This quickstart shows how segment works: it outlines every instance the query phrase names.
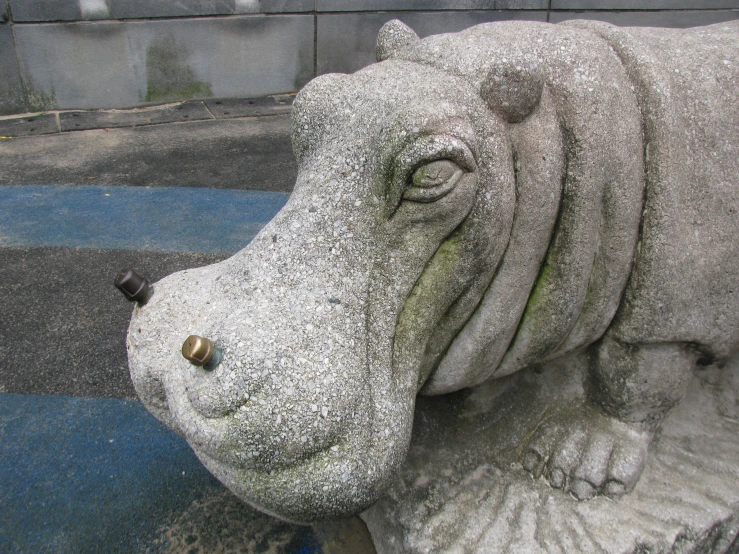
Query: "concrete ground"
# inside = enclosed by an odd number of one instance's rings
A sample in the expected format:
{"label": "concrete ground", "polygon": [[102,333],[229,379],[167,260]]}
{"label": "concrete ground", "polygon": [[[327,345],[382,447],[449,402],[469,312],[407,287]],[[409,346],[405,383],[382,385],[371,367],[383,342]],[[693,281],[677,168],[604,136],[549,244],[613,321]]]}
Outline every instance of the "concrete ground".
{"label": "concrete ground", "polygon": [[201,466],[184,440],[157,422],[137,401],[127,370],[125,335],[132,307],[111,284],[119,268],[132,266],[153,281],[181,269],[212,263],[240,250],[285,203],[297,173],[289,138],[289,99],[282,98],[194,102],[141,110],[51,113],[0,118],[0,297],[4,298],[0,318],[0,552],[204,552],[337,552],[370,553],[375,551],[364,524],[358,519],[312,527],[293,526],[253,511],[234,497]]}

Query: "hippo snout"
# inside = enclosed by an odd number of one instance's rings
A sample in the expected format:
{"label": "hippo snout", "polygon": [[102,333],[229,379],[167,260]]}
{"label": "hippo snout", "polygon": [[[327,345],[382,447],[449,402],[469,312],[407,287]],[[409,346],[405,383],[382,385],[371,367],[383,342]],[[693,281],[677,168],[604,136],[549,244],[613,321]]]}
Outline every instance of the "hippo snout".
{"label": "hippo snout", "polygon": [[273,283],[271,287],[263,287],[251,280],[242,281],[244,312],[231,317],[218,336],[224,355],[222,362],[212,373],[196,367],[185,367],[182,376],[190,406],[199,416],[232,422],[235,430],[219,448],[219,452],[239,452],[238,456],[218,454],[241,466],[269,471],[287,467],[319,452],[333,447],[343,440],[342,431],[350,426],[362,409],[362,399],[366,397],[366,380],[362,378],[364,355],[360,339],[345,335],[345,329],[354,329],[359,337],[364,334],[360,308],[348,301],[335,303],[339,294],[328,290],[311,294],[296,292]]}
{"label": "hippo snout", "polygon": [[[383,479],[389,462],[381,456],[369,463],[372,451],[385,452],[379,442],[396,442],[396,437],[376,414],[369,368],[367,312],[369,274],[375,257],[357,229],[350,227],[356,218],[326,218],[333,208],[324,208],[318,198],[294,195],[283,211],[239,254],[221,263],[174,274],[155,284],[156,293],[148,304],[136,307],[128,337],[130,371],[139,396],[152,412],[186,438],[203,464],[238,495],[261,510],[291,521],[308,521],[320,514],[329,517],[360,511],[377,498],[375,481]],[[193,334],[209,338],[222,353],[222,361],[211,371],[188,362],[181,354],[182,340]],[[378,443],[376,428],[380,424],[385,434]],[[316,243],[322,246],[320,257],[316,252]]]}

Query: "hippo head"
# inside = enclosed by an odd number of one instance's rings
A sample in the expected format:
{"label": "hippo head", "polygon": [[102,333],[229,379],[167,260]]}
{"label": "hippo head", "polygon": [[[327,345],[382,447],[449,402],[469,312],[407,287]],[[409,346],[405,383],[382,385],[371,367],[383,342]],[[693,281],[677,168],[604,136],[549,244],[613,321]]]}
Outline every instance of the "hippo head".
{"label": "hippo head", "polygon": [[[405,458],[410,439],[415,397],[437,367],[484,293],[507,246],[515,205],[514,165],[505,114],[492,109],[482,87],[444,70],[413,62],[389,58],[351,75],[328,74],[313,80],[295,99],[293,115],[293,144],[300,170],[290,201],[244,250],[219,264],[174,274],[155,284],[152,300],[135,310],[127,341],[131,373],[137,392],[150,411],[184,436],[207,468],[242,499],[261,510],[290,521],[305,522],[354,514],[370,506],[390,483]],[[192,333],[211,338],[224,356],[213,372],[191,365],[179,354],[183,340]]]}

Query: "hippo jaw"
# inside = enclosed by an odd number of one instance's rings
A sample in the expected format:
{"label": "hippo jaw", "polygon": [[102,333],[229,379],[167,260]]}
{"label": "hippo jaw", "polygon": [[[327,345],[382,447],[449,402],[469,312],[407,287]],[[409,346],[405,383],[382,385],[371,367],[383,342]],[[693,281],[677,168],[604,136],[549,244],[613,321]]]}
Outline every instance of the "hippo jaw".
{"label": "hippo jaw", "polygon": [[[139,396],[153,413],[184,435],[206,467],[241,498],[263,511],[291,521],[304,522],[356,514],[376,501],[396,474],[408,450],[416,394],[474,308],[505,249],[515,200],[510,150],[501,121],[488,112],[474,89],[467,83],[438,70],[406,62],[388,61],[350,76],[326,76],[313,81],[296,99],[293,117],[295,150],[300,164],[299,180],[287,205],[242,252],[219,264],[174,274],[155,284],[156,296],[146,305],[135,309],[128,340],[130,371]],[[178,353],[183,339],[193,333],[211,337],[224,352],[224,361],[211,374],[188,364]],[[356,105],[361,91],[365,105]]]}

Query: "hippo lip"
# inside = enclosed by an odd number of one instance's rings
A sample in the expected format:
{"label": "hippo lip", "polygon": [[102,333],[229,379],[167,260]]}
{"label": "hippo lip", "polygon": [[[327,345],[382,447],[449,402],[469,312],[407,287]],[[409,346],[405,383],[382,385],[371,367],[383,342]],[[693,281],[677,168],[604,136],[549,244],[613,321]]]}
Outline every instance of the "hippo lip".
{"label": "hippo lip", "polygon": [[[335,449],[349,449],[348,445],[344,444],[326,448],[288,467],[265,471],[225,464],[202,451],[195,452],[205,467],[238,496],[253,507],[268,514],[291,523],[306,524],[316,521],[317,514],[325,514],[321,517],[335,518],[347,513],[357,513],[369,507],[377,498],[377,481],[382,477],[378,474],[370,476],[358,466],[333,481],[323,479],[322,467],[340,462],[340,454]],[[339,492],[340,488],[351,493]]]}

